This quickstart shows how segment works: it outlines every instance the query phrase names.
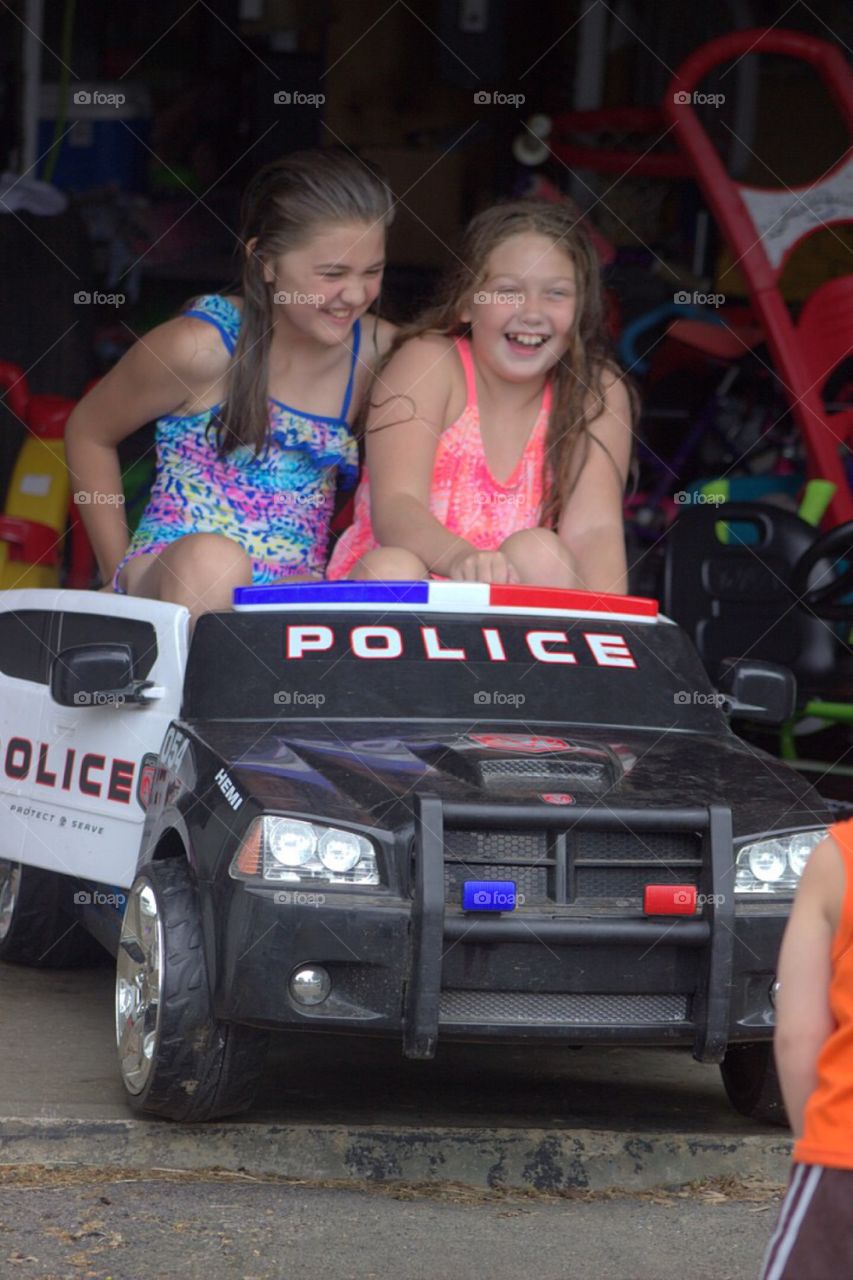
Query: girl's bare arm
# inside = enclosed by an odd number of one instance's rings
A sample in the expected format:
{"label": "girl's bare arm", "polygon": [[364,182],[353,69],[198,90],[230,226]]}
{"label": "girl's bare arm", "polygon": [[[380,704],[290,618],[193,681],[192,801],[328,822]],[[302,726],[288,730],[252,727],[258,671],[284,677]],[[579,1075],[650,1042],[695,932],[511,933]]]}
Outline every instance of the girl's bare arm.
{"label": "girl's bare arm", "polygon": [[128,541],[117,449],[121,441],[147,422],[180,409],[202,395],[225,374],[229,359],[214,329],[202,321],[180,317],[158,327],[135,344],[74,409],[66,427],[66,454],[73,487],[82,500],[79,510],[105,582],[109,582],[127,547]]}
{"label": "girl's bare arm", "polygon": [[380,545],[406,548],[419,557],[429,569],[447,575],[453,560],[472,551],[471,543],[450,533],[427,509],[437,445],[446,420],[453,384],[453,363],[458,361],[451,339],[429,335],[408,341],[395,355],[373,385],[366,443],[374,536]]}
{"label": "girl's bare arm", "polygon": [[576,484],[558,522],[558,537],[572,552],[581,586],[587,590],[620,594],[627,592],[627,566],[624,535],[623,502],[632,449],[632,430],[629,398],[623,381],[611,376],[605,379],[605,411],[591,424],[588,453],[579,473]]}
{"label": "girl's bare arm", "polygon": [[791,1126],[796,1139],[802,1135],[805,1103],[817,1084],[817,1062],[820,1050],[834,1026],[828,996],[831,973],[831,947],[846,880],[842,855],[833,840],[827,836],[812,852],[803,874],[782,943],[778,969],[779,986],[776,1013],[775,1052],[783,1095]]}

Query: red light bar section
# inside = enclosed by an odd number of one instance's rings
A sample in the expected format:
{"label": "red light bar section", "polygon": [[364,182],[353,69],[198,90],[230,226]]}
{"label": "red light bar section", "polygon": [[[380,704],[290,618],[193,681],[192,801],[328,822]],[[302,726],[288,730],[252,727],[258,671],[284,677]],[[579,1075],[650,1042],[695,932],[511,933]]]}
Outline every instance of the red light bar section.
{"label": "red light bar section", "polygon": [[697,896],[696,887],[692,885],[647,885],[644,891],[644,912],[648,915],[694,915],[696,910]]}
{"label": "red light bar section", "polygon": [[532,587],[524,585],[504,585],[492,584],[489,589],[489,603],[491,607],[508,607],[560,609],[584,612],[610,613],[648,618],[657,618],[659,610],[658,602],[647,598],[542,587]]}

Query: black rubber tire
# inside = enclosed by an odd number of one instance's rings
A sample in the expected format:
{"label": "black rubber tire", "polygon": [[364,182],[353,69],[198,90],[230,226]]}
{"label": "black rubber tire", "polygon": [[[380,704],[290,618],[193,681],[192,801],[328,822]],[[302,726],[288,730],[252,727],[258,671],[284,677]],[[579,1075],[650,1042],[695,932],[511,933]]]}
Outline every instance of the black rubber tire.
{"label": "black rubber tire", "polygon": [[250,1106],[264,1066],[269,1035],[266,1031],[241,1025],[218,1022],[213,1016],[196,889],[184,860],[175,858],[152,864],[138,875],[130,894],[146,883],[153,889],[162,926],[163,942],[161,993],[151,1071],[143,1090],[135,1094],[124,1084],[127,1102],[134,1111],[176,1121],[201,1122],[242,1112]]}
{"label": "black rubber tire", "polygon": [[108,961],[108,953],[88,932],[74,912],[73,899],[76,883],[72,878],[42,869],[12,863],[4,859],[4,874],[7,868],[18,866],[20,871],[20,883],[9,926],[0,941],[0,961],[35,968],[69,968],[102,966]]}
{"label": "black rubber tire", "polygon": [[753,1119],[776,1125],[785,1126],[789,1125],[774,1058],[772,1042],[768,1040],[760,1042],[730,1045],[720,1066],[723,1083],[730,1101],[738,1112]]}

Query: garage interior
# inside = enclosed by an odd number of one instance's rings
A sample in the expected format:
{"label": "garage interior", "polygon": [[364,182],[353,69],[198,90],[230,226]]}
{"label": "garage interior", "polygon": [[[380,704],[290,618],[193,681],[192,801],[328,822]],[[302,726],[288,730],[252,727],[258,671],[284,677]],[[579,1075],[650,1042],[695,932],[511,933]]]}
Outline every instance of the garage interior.
{"label": "garage interior", "polygon": [[[755,742],[799,760],[825,795],[842,800],[853,795],[853,721],[850,680],[853,570],[842,531],[810,568],[808,607],[790,589],[803,548],[847,525],[853,516],[853,304],[847,301],[853,244],[853,194],[844,179],[851,125],[823,67],[795,55],[756,51],[757,37],[713,67],[693,95],[693,114],[719,156],[729,183],[793,193],[818,228],[784,258],[774,289],[795,333],[817,292],[836,281],[818,376],[822,427],[837,472],[827,486],[762,307],[710,192],[712,185],[666,109],[677,71],[711,41],[742,32],[794,33],[845,56],[853,43],[849,8],[839,0],[794,5],[782,16],[771,0],[688,7],[676,0],[542,0],[533,8],[519,0],[204,0],[179,7],[161,0],[141,6],[20,0],[0,10],[0,150],[4,156],[0,206],[5,305],[0,313],[0,472],[2,588],[21,580],[21,520],[45,523],[34,494],[15,494],[16,465],[28,446],[61,470],[61,425],[74,402],[142,335],[200,293],[228,291],[236,276],[235,231],[241,192],[258,166],[303,146],[344,146],[380,164],[398,200],[381,300],[381,312],[396,323],[411,319],[430,298],[465,220],[495,199],[521,195],[571,202],[596,233],[616,355],[641,393],[635,476],[625,502],[632,592],[655,597],[697,637],[727,607],[704,590],[699,537],[681,519],[715,503],[758,504],[769,542],[743,534],[748,559],[769,569],[776,584],[747,619],[735,602],[725,640],[751,656],[792,665],[800,680],[802,714],[785,739],[756,724],[744,730]],[[54,522],[67,535],[51,572],[59,586],[97,587],[93,562],[67,490]],[[128,518],[138,520],[153,476],[153,423],[121,448]],[[819,670],[810,661],[817,633],[831,633],[830,654]],[[810,197],[810,188],[836,172],[840,182]],[[699,649],[710,668],[722,655]]]}

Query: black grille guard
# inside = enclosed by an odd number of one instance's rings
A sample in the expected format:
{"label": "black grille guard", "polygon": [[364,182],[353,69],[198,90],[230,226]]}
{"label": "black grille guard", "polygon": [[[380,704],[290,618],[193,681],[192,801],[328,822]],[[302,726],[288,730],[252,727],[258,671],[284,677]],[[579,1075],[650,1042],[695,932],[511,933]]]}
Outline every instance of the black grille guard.
{"label": "black grille guard", "polygon": [[442,961],[446,943],[468,939],[474,942],[530,942],[530,927],[523,919],[445,919],[444,832],[449,828],[504,830],[539,828],[567,831],[579,825],[590,830],[692,832],[702,837],[703,866],[699,892],[705,895],[702,918],[540,921],[535,933],[551,943],[613,945],[634,943],[705,949],[705,962],[693,1001],[694,1057],[702,1062],[720,1062],[727,1047],[735,930],[731,809],[722,804],[687,808],[623,809],[573,808],[569,819],[565,811],[526,804],[486,807],[473,803],[447,802],[432,794],[415,795],[415,874],[411,921],[411,967],[405,994],[403,1048],[406,1057],[423,1059],[435,1056],[438,1038]]}

